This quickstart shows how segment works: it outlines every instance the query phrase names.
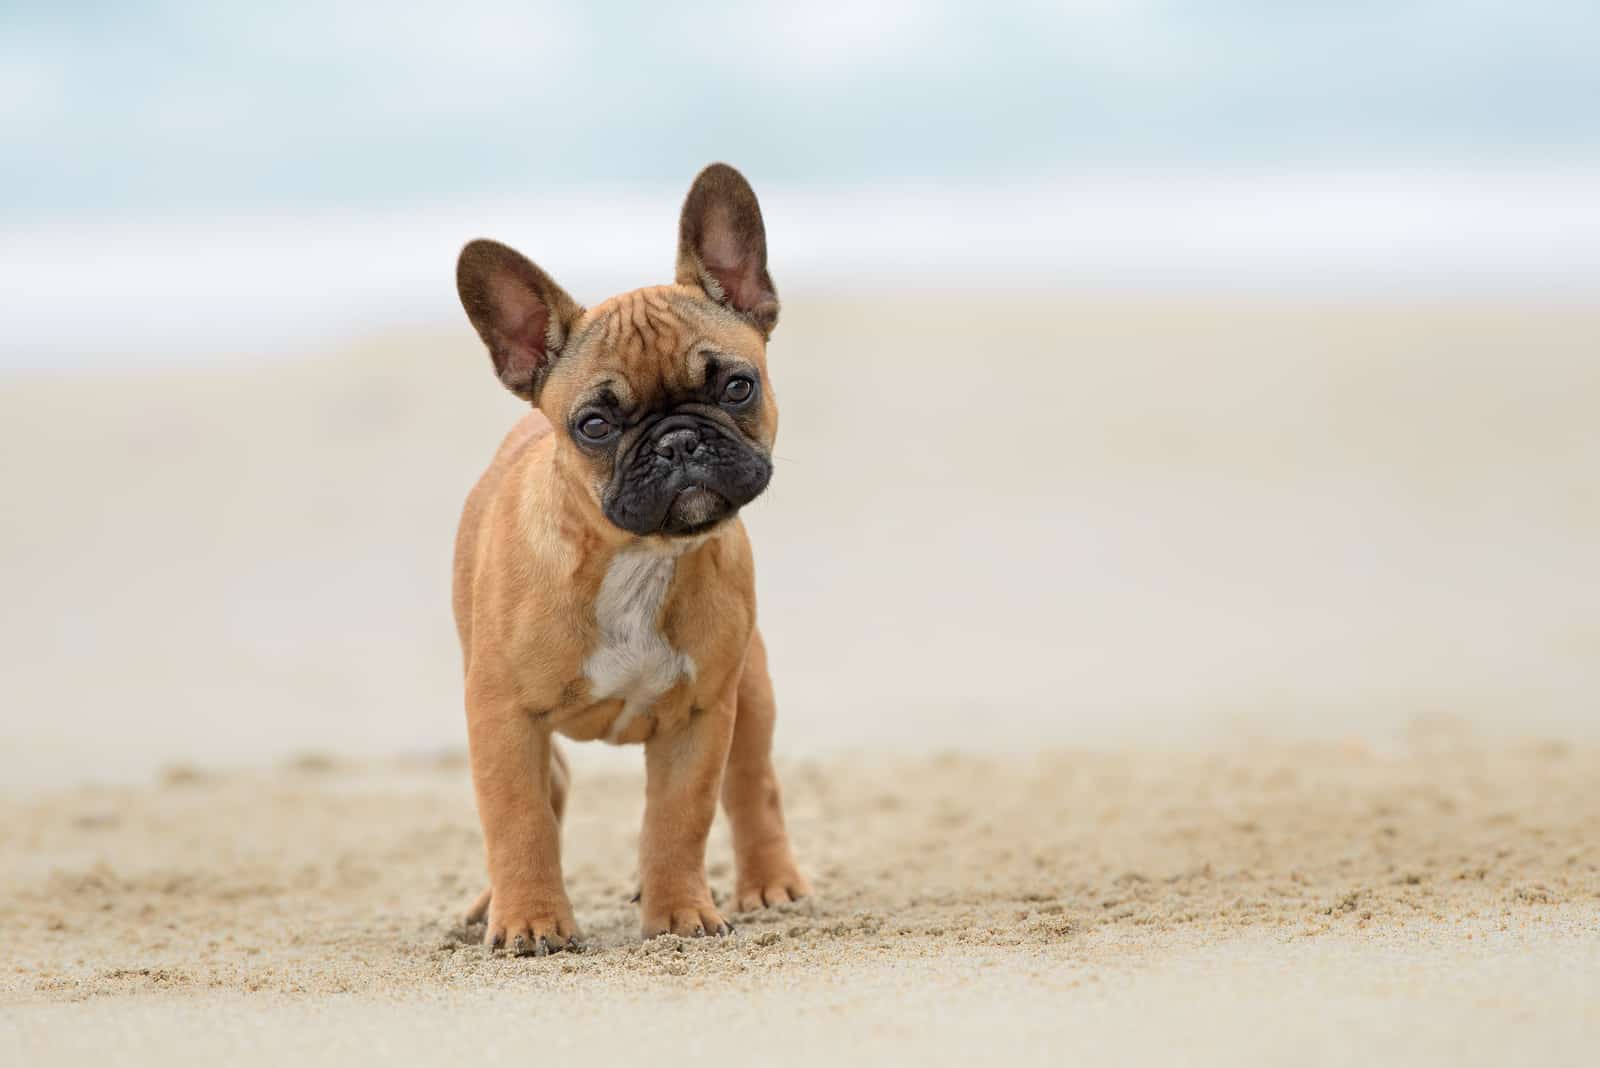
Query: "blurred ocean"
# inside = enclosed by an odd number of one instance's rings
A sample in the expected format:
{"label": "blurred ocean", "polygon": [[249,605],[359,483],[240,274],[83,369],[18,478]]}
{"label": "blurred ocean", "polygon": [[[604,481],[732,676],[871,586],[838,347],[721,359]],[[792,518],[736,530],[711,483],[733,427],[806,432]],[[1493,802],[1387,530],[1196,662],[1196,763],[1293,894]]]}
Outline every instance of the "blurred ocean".
{"label": "blurred ocean", "polygon": [[[1093,170],[1049,181],[784,185],[752,173],[766,212],[773,269],[783,292],[867,295],[873,290],[1022,292],[1047,290],[1283,294],[1321,299],[1501,295],[1587,301],[1600,290],[1600,167],[1521,167],[1464,169]],[[488,235],[520,247],[586,303],[632,286],[670,281],[677,207],[690,175],[671,187],[554,189],[512,197],[467,196],[414,206],[95,221],[14,222],[0,231],[0,367],[37,371],[227,360],[238,356],[289,355],[383,330],[457,323],[452,264],[461,243]]]}

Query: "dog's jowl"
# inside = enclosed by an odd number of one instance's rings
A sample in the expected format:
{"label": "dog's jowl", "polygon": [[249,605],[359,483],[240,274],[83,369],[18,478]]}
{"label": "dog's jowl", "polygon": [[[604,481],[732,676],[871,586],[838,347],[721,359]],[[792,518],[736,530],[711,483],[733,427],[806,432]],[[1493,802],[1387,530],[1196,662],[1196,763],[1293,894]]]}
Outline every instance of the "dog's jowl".
{"label": "dog's jowl", "polygon": [[755,611],[752,554],[738,510],[766,489],[778,412],[766,365],[766,345],[779,317],[776,289],[768,272],[764,226],[755,194],[739,172],[717,163],[698,175],[683,206],[674,283],[625,293],[585,310],[523,255],[493,241],[474,241],[461,252],[457,275],[462,306],[487,347],[496,377],[533,408],[511,431],[466,501],[455,553],[454,608],[465,661],[465,697],[473,778],[485,837],[490,884],[467,918],[486,921],[485,941],[520,952],[541,953],[578,944],[580,932],[562,881],[560,835],[569,775],[553,736],[644,745],[647,780],[639,870],[643,934],[716,935],[732,930],[712,899],[705,873],[706,843],[719,797],[731,824],[736,855],[736,908],[742,911],[793,900],[810,893],[790,851],[770,755],[775,707]]}

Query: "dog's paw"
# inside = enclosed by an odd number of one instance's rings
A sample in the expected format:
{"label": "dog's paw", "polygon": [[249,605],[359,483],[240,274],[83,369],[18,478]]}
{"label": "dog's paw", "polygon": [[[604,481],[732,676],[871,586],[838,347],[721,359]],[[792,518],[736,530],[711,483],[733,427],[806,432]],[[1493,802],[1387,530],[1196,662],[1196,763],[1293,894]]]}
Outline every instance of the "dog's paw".
{"label": "dog's paw", "polygon": [[488,904],[484,944],[491,949],[502,949],[516,956],[544,956],[562,950],[576,951],[582,949],[581,938],[570,907],[566,902],[530,903],[502,908],[498,897],[492,897]]}
{"label": "dog's paw", "polygon": [[740,913],[756,911],[766,907],[794,902],[811,896],[813,892],[809,881],[791,863],[768,871],[742,872],[735,898],[735,911]]}
{"label": "dog's paw", "polygon": [[678,901],[663,901],[659,906],[647,900],[642,902],[643,912],[641,927],[642,934],[646,939],[669,933],[685,938],[732,935],[734,929],[720,914],[708,896],[702,900]]}

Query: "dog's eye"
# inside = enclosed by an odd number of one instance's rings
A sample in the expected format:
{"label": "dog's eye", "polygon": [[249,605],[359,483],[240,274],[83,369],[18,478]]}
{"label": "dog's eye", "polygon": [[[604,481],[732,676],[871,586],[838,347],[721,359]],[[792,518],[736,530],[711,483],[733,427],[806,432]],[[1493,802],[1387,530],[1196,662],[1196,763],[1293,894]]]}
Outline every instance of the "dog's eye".
{"label": "dog's eye", "polygon": [[725,384],[723,391],[723,401],[732,404],[741,404],[747,401],[754,395],[754,382],[749,377],[740,375],[732,378]]}
{"label": "dog's eye", "polygon": [[602,416],[592,413],[580,419],[578,426],[580,433],[586,438],[597,441],[602,440],[612,433],[612,424]]}

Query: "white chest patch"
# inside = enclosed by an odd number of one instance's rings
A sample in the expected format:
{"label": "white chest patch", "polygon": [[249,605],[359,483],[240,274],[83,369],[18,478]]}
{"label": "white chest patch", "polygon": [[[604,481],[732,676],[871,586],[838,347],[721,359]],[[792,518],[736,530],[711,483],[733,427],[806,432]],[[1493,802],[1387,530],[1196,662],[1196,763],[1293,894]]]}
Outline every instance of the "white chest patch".
{"label": "white chest patch", "polygon": [[668,644],[658,625],[663,604],[675,570],[677,556],[641,549],[619,551],[608,567],[595,603],[600,642],[584,662],[583,669],[593,700],[622,698],[625,705],[607,734],[614,740],[682,677],[694,678],[695,666],[691,658]]}

